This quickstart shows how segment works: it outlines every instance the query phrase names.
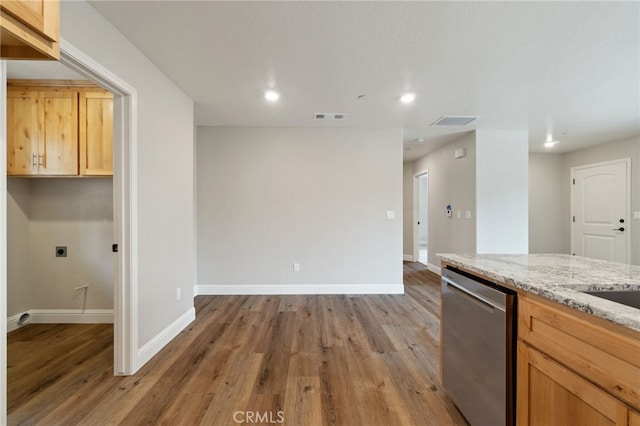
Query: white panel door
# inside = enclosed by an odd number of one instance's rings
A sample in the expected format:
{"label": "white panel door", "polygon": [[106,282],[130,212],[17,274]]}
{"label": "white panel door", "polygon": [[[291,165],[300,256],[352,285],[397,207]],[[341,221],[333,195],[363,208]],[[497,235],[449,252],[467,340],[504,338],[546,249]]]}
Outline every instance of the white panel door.
{"label": "white panel door", "polygon": [[572,168],[572,254],[579,256],[628,263],[629,234],[629,170],[630,164],[628,160],[621,160],[615,162]]}

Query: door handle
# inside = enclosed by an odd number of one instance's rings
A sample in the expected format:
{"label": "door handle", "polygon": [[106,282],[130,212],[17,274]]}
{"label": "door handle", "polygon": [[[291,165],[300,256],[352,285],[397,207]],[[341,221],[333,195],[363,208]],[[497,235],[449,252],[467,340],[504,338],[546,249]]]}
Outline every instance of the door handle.
{"label": "door handle", "polygon": [[622,232],[626,229],[624,227],[620,227],[618,228],[614,228],[613,230]]}

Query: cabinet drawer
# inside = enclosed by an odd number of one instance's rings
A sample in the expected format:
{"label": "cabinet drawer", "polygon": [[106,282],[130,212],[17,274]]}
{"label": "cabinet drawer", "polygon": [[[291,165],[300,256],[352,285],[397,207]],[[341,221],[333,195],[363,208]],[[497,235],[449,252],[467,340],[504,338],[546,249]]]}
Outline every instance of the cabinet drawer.
{"label": "cabinet drawer", "polygon": [[605,321],[597,321],[584,314],[562,306],[522,297],[519,300],[519,338],[596,384],[606,391],[636,408],[640,407],[640,334],[613,325],[609,328]]}

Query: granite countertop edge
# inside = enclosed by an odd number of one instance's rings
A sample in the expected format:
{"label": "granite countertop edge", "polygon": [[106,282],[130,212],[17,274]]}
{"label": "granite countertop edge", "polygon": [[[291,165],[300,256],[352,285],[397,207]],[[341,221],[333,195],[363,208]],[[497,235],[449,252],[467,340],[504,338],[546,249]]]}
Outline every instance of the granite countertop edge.
{"label": "granite countertop edge", "polygon": [[[514,287],[539,296],[636,331],[640,332],[640,309],[634,308],[584,293],[586,291],[640,290],[640,267],[626,265],[583,258],[579,259],[566,255],[484,255],[462,254],[436,254],[441,260],[450,264],[481,275],[497,282],[502,282]],[[563,276],[562,263],[581,261],[599,270],[601,268],[612,277],[606,277],[599,274],[575,277],[566,266]],[[545,273],[539,263],[556,263],[552,268],[553,272]],[[536,265],[540,271],[532,270]]]}

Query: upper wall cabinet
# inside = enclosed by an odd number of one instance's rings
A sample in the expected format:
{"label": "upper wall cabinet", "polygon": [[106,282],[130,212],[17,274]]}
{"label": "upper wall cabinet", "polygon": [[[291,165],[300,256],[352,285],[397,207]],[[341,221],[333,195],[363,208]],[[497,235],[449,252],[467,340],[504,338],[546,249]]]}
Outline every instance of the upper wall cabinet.
{"label": "upper wall cabinet", "polygon": [[34,59],[43,60],[48,59],[59,60],[59,32],[60,8],[58,0],[26,0],[14,1],[0,0],[0,57],[4,59]]}
{"label": "upper wall cabinet", "polygon": [[107,176],[113,174],[113,97],[110,92],[102,90],[87,91],[80,92],[79,124],[80,142],[80,174],[87,176]]}
{"label": "upper wall cabinet", "polygon": [[66,86],[43,86],[54,82],[16,80],[10,81],[7,92],[7,176],[111,176],[113,172],[113,98],[110,93],[95,86],[79,86],[77,82],[71,82]]}
{"label": "upper wall cabinet", "polygon": [[78,175],[78,103],[77,94],[72,92],[40,91],[19,91],[9,90],[7,96],[7,174],[12,175]]}

